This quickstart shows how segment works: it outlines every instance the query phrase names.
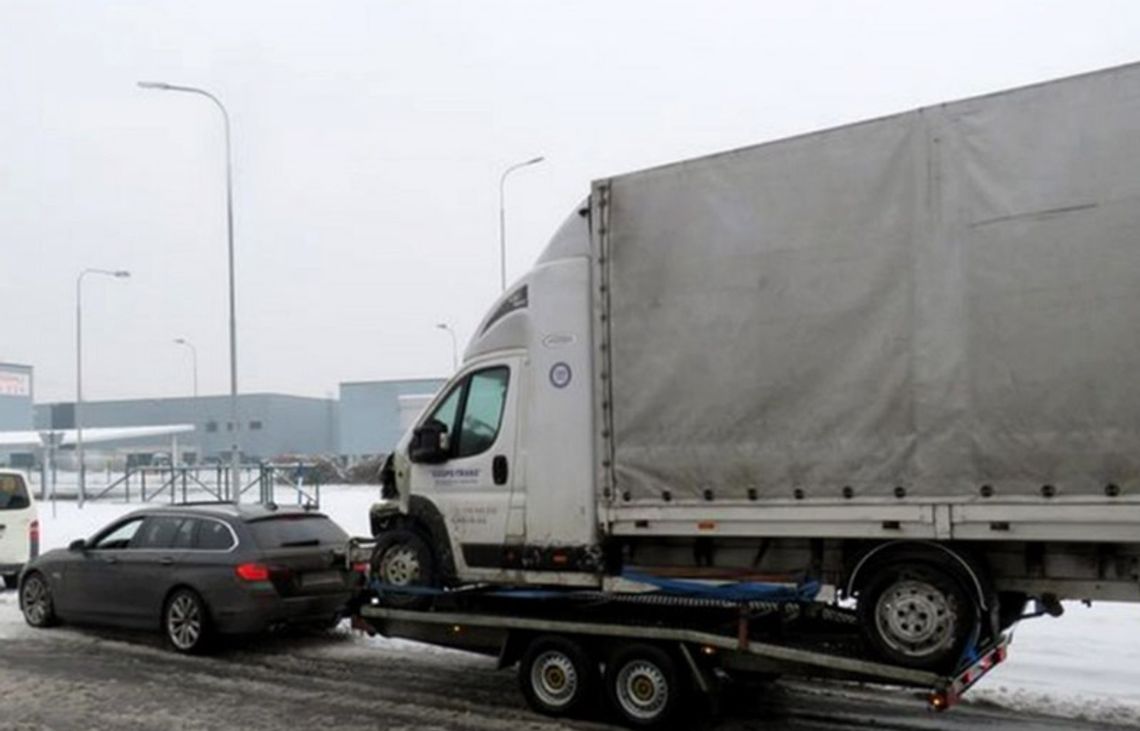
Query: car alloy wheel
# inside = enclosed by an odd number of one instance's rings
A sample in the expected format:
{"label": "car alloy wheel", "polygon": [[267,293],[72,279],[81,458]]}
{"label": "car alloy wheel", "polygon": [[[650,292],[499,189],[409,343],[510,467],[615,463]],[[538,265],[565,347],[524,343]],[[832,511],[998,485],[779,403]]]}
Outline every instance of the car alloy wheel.
{"label": "car alloy wheel", "polygon": [[168,640],[176,650],[186,653],[194,652],[202,646],[206,631],[206,615],[201,600],[192,592],[184,590],[175,594],[168,603],[165,618],[165,627]]}

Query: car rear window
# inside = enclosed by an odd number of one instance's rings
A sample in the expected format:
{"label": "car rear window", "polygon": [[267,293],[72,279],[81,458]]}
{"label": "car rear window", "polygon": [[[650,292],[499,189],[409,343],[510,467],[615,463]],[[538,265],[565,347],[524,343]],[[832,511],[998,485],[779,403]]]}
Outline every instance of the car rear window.
{"label": "car rear window", "polygon": [[18,475],[0,475],[0,510],[12,510],[25,509],[30,506],[30,500],[23,478]]}
{"label": "car rear window", "polygon": [[258,520],[248,524],[256,543],[263,549],[326,545],[343,545],[348,539],[348,534],[330,519],[322,515],[282,515]]}

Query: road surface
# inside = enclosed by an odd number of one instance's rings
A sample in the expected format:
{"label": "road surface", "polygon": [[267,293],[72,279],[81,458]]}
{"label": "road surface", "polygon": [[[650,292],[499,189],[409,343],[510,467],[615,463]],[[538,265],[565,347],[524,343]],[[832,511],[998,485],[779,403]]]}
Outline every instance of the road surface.
{"label": "road surface", "polygon": [[[586,720],[556,721],[532,714],[523,703],[512,671],[494,672],[493,660],[396,641],[366,640],[343,629],[325,634],[261,638],[232,646],[211,657],[181,657],[165,649],[156,636],[67,627],[37,632],[9,621],[0,633],[0,729],[173,729],[395,729],[420,729],[502,731],[517,729],[614,729],[604,716]],[[718,730],[849,731],[854,729],[996,731],[1085,731],[1104,727],[1066,720],[1024,716],[993,707],[965,705],[944,714],[931,714],[911,692],[806,683],[776,683],[729,695]]]}

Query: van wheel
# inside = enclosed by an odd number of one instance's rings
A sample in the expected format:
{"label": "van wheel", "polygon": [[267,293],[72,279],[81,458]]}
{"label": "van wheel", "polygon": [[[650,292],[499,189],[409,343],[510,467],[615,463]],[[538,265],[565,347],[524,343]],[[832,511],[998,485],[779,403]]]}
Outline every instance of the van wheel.
{"label": "van wheel", "polygon": [[50,627],[58,623],[58,619],[55,613],[53,600],[48,582],[39,572],[34,572],[27,575],[20,590],[19,601],[25,619],[28,624],[37,628],[45,628]]}
{"label": "van wheel", "polygon": [[551,716],[565,716],[577,714],[593,697],[597,686],[598,666],[578,643],[566,638],[554,636],[544,636],[536,639],[529,645],[520,662],[519,673],[520,688],[529,706],[536,712]]}
{"label": "van wheel", "polygon": [[632,644],[619,649],[607,664],[605,676],[605,689],[611,705],[627,725],[643,728],[673,728],[684,705],[686,691],[676,663],[668,653],[656,646],[645,644]]}
{"label": "van wheel", "polygon": [[936,672],[949,672],[955,669],[966,645],[979,626],[979,617],[975,603],[959,581],[947,571],[933,564],[917,563],[897,563],[883,566],[860,592],[857,609],[862,630],[870,645],[880,657],[891,663],[911,668]]}
{"label": "van wheel", "polygon": [[380,590],[380,597],[383,603],[396,607],[417,608],[430,604],[430,595],[398,590],[404,588],[434,588],[438,586],[438,576],[433,555],[425,540],[415,531],[405,528],[398,528],[381,534],[373,552],[371,562],[371,575],[383,585],[394,587],[395,591]]}
{"label": "van wheel", "polygon": [[207,651],[211,637],[208,611],[204,602],[196,592],[183,588],[175,591],[167,600],[163,613],[163,631],[168,644],[179,653],[188,654],[198,654]]}

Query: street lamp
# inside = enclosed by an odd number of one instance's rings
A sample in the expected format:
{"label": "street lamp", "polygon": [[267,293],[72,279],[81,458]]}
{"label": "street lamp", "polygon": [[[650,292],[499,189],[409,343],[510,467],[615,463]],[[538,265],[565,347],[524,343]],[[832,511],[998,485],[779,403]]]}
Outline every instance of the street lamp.
{"label": "street lamp", "polygon": [[229,286],[229,332],[231,392],[230,397],[230,418],[232,426],[231,461],[231,483],[233,487],[233,502],[240,502],[241,487],[239,477],[240,460],[238,407],[236,313],[235,294],[234,247],[234,226],[232,184],[232,157],[229,115],[223,103],[212,93],[200,88],[150,81],[139,81],[138,86],[143,89],[182,92],[201,95],[213,102],[221,113],[224,125],[226,169],[226,196]]}
{"label": "street lamp", "polygon": [[192,357],[193,396],[196,400],[199,394],[198,383],[198,363],[196,347],[191,342],[184,338],[177,338],[172,341],[176,344],[184,346],[189,349]]}
{"label": "street lamp", "polygon": [[84,278],[89,274],[105,276],[122,279],[130,276],[130,272],[123,270],[110,270],[87,268],[80,272],[76,280],[76,399],[74,411],[74,423],[76,431],[76,451],[78,463],[78,492],[77,496],[78,506],[82,507],[85,501],[85,472],[82,424],[83,383],[82,368],[82,286]]}
{"label": "street lamp", "polygon": [[446,331],[451,336],[452,350],[453,372],[458,370],[458,356],[456,335],[453,329],[446,323],[437,323],[436,328]]}
{"label": "street lamp", "polygon": [[499,194],[500,242],[500,257],[501,291],[505,291],[506,283],[506,228],[505,205],[505,183],[508,175],[515,170],[540,163],[545,159],[542,155],[532,159],[512,165],[505,170],[500,177]]}

